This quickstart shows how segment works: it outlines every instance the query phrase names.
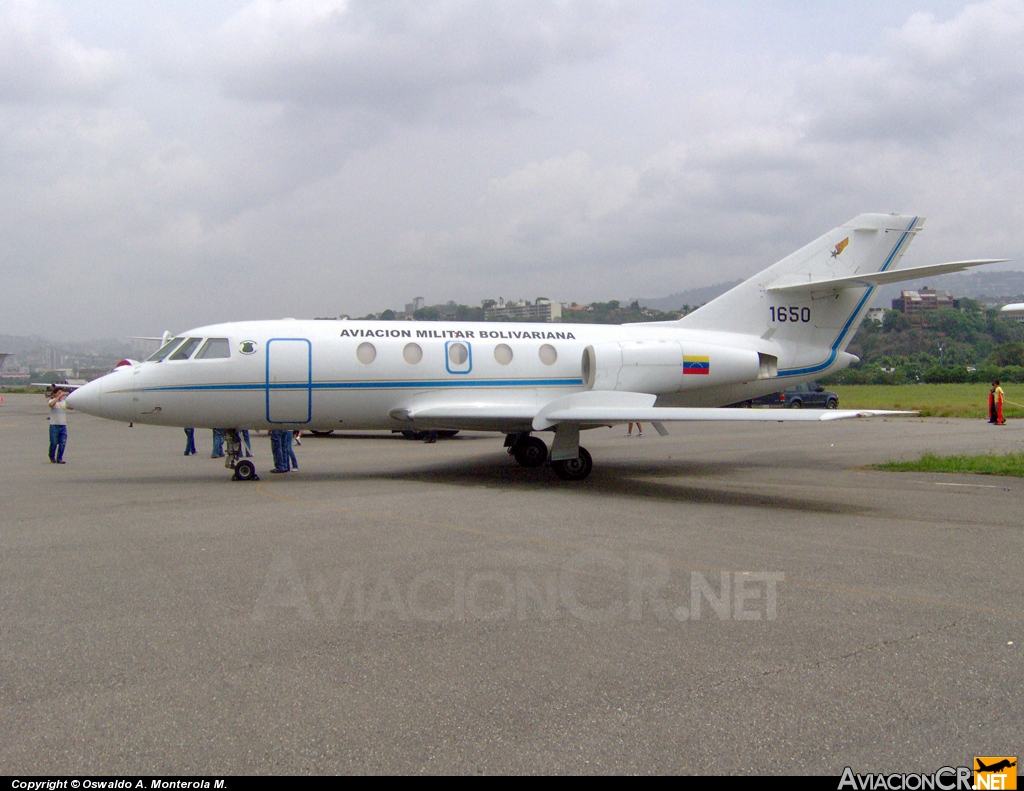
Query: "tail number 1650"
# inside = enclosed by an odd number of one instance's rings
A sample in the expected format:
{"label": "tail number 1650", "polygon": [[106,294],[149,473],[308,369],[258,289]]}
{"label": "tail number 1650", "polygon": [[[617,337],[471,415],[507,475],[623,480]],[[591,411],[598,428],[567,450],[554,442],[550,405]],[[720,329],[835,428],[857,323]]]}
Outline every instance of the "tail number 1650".
{"label": "tail number 1650", "polygon": [[787,307],[776,307],[772,306],[770,309],[772,321],[784,323],[785,322],[801,322],[806,323],[810,321],[811,315],[811,311],[809,307],[797,307],[793,306]]}

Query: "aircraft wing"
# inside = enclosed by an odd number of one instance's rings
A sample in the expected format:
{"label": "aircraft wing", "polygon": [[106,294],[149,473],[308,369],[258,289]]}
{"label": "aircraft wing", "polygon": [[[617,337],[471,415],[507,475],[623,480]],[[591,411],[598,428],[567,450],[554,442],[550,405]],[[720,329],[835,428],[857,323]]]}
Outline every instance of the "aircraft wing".
{"label": "aircraft wing", "polygon": [[816,422],[852,418],[919,414],[912,411],[880,410],[844,410],[810,409],[791,410],[775,409],[707,408],[656,408],[636,409],[622,408],[579,407],[553,410],[533,420],[533,430],[539,430],[563,422],[571,422],[600,425],[633,422],[646,422],[655,423],[697,421],[800,422]]}
{"label": "aircraft wing", "polygon": [[[858,417],[915,414],[915,412],[884,410],[798,410],[723,408],[683,408],[655,407],[656,396],[647,394],[615,391],[586,391],[561,397],[545,405],[532,420],[532,430],[542,430],[563,422],[591,425],[602,425],[640,421],[655,424],[667,422],[702,421],[752,421],[756,422],[809,421],[824,421]],[[660,434],[665,433],[656,425]]]}
{"label": "aircraft wing", "polygon": [[985,259],[953,262],[888,271],[874,272],[822,280],[790,281],[775,284],[767,287],[767,291],[777,293],[785,293],[838,290],[870,286],[876,286],[963,271],[971,267],[995,263],[1005,262],[1009,259]]}
{"label": "aircraft wing", "polygon": [[84,381],[81,383],[53,382],[34,382],[30,383],[30,386],[35,387],[43,387],[57,389],[61,389],[67,391],[71,391],[85,385]]}
{"label": "aircraft wing", "polygon": [[[689,421],[752,421],[759,422],[810,421],[814,422],[860,417],[918,414],[914,412],[886,410],[803,410],[715,408],[666,408],[653,406],[658,398],[651,394],[617,391],[586,391],[574,393],[555,399],[539,409],[535,406],[523,404],[454,403],[430,402],[394,410],[390,414],[392,418],[432,427],[489,430],[508,430],[515,425],[522,431],[548,429],[559,423],[574,423],[588,427],[640,421],[654,424]],[[666,433],[656,424],[659,433]]]}
{"label": "aircraft wing", "polygon": [[389,414],[394,419],[414,423],[419,427],[490,431],[529,431],[531,423],[538,410],[535,406],[510,404],[466,403],[442,403],[413,404],[406,408],[392,410]]}

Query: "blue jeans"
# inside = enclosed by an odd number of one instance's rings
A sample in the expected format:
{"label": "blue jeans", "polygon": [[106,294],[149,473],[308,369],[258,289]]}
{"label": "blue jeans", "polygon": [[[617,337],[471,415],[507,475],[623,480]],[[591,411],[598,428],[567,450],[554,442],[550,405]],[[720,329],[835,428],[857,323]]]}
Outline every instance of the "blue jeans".
{"label": "blue jeans", "polygon": [[224,449],[225,429],[213,429],[213,440],[212,457],[219,457],[224,455]]}
{"label": "blue jeans", "polygon": [[252,456],[249,430],[243,429],[238,432],[242,443],[244,446],[244,456],[248,458]]}
{"label": "blue jeans", "polygon": [[283,449],[286,465],[290,469],[298,470],[297,460],[293,448],[293,431],[282,431]]}
{"label": "blue jeans", "polygon": [[183,428],[186,435],[186,447],[183,455],[192,455],[197,453],[197,452],[194,440],[194,428]]}
{"label": "blue jeans", "polygon": [[274,467],[277,471],[289,471],[288,460],[284,451],[284,441],[283,436],[285,432],[278,430],[270,430],[270,434]]}
{"label": "blue jeans", "polygon": [[49,434],[50,438],[49,447],[49,459],[56,462],[62,461],[63,454],[66,446],[67,438],[67,429],[66,425],[55,425],[51,424],[49,427]]}

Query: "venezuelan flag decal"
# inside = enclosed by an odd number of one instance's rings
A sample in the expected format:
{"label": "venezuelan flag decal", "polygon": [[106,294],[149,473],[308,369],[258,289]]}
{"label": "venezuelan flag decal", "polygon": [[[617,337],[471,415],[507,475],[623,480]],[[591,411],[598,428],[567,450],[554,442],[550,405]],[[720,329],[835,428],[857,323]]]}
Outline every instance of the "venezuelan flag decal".
{"label": "venezuelan flag decal", "polygon": [[710,360],[709,356],[684,356],[683,361],[683,374],[708,375],[710,372]]}

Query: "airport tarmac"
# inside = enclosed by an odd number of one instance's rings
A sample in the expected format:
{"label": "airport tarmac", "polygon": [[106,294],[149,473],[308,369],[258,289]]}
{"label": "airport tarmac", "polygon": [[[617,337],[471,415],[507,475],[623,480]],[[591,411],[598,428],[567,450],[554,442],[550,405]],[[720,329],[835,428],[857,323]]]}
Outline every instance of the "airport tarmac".
{"label": "airport tarmac", "polygon": [[493,435],[465,434],[430,445],[381,434],[303,439],[297,473],[269,475],[269,438],[252,438],[262,481],[238,484],[210,453],[210,431],[196,430],[199,455],[185,458],[182,430],[123,425],[71,413],[65,466],[50,465],[44,397],[5,394],[0,409],[0,525],[0,774],[480,773],[761,773],[932,772],[945,765],[969,765],[974,755],[1020,755],[1024,698],[1024,479],[878,472],[864,465],[923,453],[1002,452],[1024,449],[1024,422],[994,428],[983,421],[912,418],[838,421],[824,424],[676,424],[670,437],[625,438],[623,427],[584,434],[596,468],[584,483],[562,483],[548,469],[520,469]]}

